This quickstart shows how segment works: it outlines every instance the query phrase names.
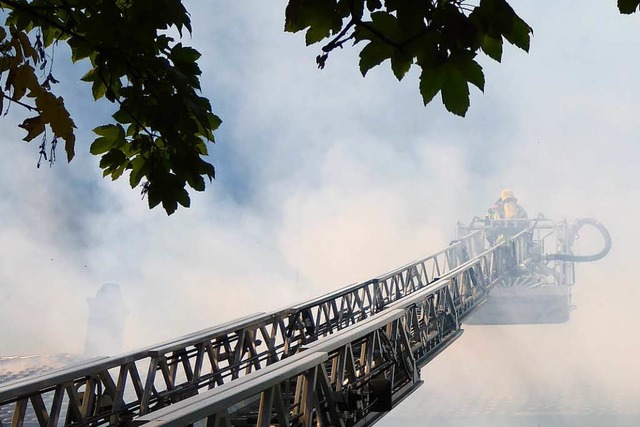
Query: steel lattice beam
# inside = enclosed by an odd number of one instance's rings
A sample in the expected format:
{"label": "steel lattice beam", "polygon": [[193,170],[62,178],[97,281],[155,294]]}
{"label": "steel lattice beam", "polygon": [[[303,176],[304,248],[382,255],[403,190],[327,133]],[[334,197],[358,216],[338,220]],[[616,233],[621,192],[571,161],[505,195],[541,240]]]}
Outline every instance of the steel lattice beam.
{"label": "steel lattice beam", "polygon": [[[402,317],[387,325],[384,333],[370,331],[358,338],[358,346],[350,342],[327,351],[329,359],[318,364],[315,371],[284,380],[257,393],[253,402],[260,402],[261,423],[268,423],[267,418],[275,417],[282,423],[286,413],[293,414],[291,404],[297,404],[298,412],[305,408],[304,424],[318,419],[318,406],[344,393],[340,379],[346,376],[356,382],[373,378],[373,365],[378,364],[374,375],[393,380],[394,393],[419,383],[419,367],[430,360],[460,334],[460,321],[482,302],[492,284],[510,267],[522,261],[524,240],[522,232],[486,250],[484,230],[478,230],[456,241],[440,252],[368,281],[350,286],[307,302],[268,313],[260,313],[121,356],[91,360],[80,365],[53,372],[37,378],[13,382],[0,387],[0,406],[12,405],[14,417],[12,425],[21,426],[26,408],[35,411],[40,425],[58,425],[64,423],[79,425],[122,424],[181,401],[190,401],[240,383],[245,378],[252,379],[274,366],[286,368],[295,357],[343,336],[343,331],[363,330],[369,321],[378,321],[394,310],[402,310]],[[406,353],[403,364],[378,361],[374,356],[390,349]],[[206,416],[213,425],[228,425],[232,414],[210,413]],[[279,397],[282,391],[291,389],[294,397],[286,402]],[[289,415],[291,424],[299,423],[299,419]],[[380,371],[381,363],[387,370]]]}

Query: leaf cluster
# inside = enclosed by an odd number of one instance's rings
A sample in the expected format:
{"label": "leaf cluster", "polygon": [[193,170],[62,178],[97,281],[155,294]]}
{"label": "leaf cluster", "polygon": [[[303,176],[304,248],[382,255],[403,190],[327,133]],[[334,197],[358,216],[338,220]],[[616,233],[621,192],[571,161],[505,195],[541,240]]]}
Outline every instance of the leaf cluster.
{"label": "leaf cluster", "polygon": [[[69,44],[72,60],[90,62],[90,71],[81,79],[90,84],[93,98],[114,103],[118,108],[109,122],[94,129],[96,137],[89,149],[92,154],[101,156],[102,175],[117,179],[127,172],[132,188],[141,186],[151,208],[160,205],[171,215],[179,205],[190,206],[189,188],[201,192],[215,176],[215,169],[207,160],[209,142],[214,142],[214,132],[222,122],[212,111],[209,100],[201,96],[199,53],[170,35],[191,32],[190,17],[180,0],[0,0],[5,19],[4,25],[0,25],[0,112],[6,112],[11,104],[17,104],[34,114],[18,125],[26,131],[25,142],[41,136],[40,159],[53,161],[58,140],[63,141],[68,160],[73,159],[75,147],[75,125],[61,97],[55,95],[52,89],[58,81],[52,74],[55,47],[62,42]],[[500,63],[505,40],[525,51],[529,50],[532,29],[520,18],[506,0],[289,0],[285,13],[285,31],[304,32],[307,45],[325,42],[316,63],[323,68],[331,52],[349,42],[359,46],[359,66],[362,74],[388,60],[395,76],[400,81],[414,65],[420,69],[419,87],[425,106],[439,94],[447,110],[463,117],[469,109],[469,84],[484,91],[485,77],[476,57],[482,53]],[[620,13],[631,14],[640,9],[640,0],[617,0]]]}
{"label": "leaf cluster", "polygon": [[480,0],[477,5],[460,0],[290,0],[286,10],[285,31],[296,32],[306,30],[306,44],[328,40],[317,59],[319,66],[324,66],[330,52],[349,41],[363,46],[360,52],[360,70],[363,76],[372,68],[388,60],[397,79],[401,80],[413,65],[421,69],[419,88],[425,105],[440,93],[443,102],[448,111],[461,116],[465,115],[469,107],[469,83],[483,91],[485,82],[483,70],[476,60],[478,53],[484,53],[496,61],[501,62],[504,40],[528,52],[532,30],[516,13],[506,0]]}
{"label": "leaf cluster", "polygon": [[[50,160],[54,158],[53,150],[59,138],[65,141],[65,145],[69,161],[73,157],[75,140],[74,130],[75,126],[64,104],[64,100],[53,93],[50,87],[58,82],[52,73],[49,59],[45,51],[42,31],[36,31],[33,42],[22,28],[13,20],[8,18],[6,27],[0,27],[0,79],[2,83],[0,93],[0,109],[5,115],[12,102],[22,106],[35,115],[27,118],[18,126],[24,129],[27,133],[23,139],[28,142],[42,135],[40,150],[41,157],[47,158],[46,146],[50,145],[52,149]],[[47,129],[52,135],[50,141],[47,135]]]}
{"label": "leaf cluster", "polygon": [[[116,180],[128,171],[131,187],[141,186],[151,208],[161,204],[169,215],[180,205],[188,208],[190,200],[187,186],[199,192],[205,189],[205,179],[213,180],[216,169],[204,159],[208,154],[207,142],[214,142],[214,132],[222,121],[212,112],[209,100],[202,96],[200,82],[201,71],[197,64],[200,53],[173,38],[171,30],[191,32],[190,17],[180,0],[2,0],[0,4],[9,11],[5,26],[12,30],[34,64],[59,42],[64,41],[70,46],[73,61],[90,61],[91,69],[81,80],[90,83],[94,100],[106,99],[118,107],[112,121],[93,130],[97,136],[89,148],[92,154],[101,156],[100,165],[104,175]],[[42,123],[50,123],[55,136],[65,138],[68,159],[73,158],[73,121],[64,122],[61,117],[69,117],[61,99],[42,96],[43,101],[36,96],[37,116],[22,124],[31,139],[43,131]],[[42,90],[46,95],[46,81],[40,82],[32,76],[31,71],[16,68],[12,89],[13,99],[26,87],[28,96]],[[30,38],[35,38],[38,48],[33,52],[24,48]],[[48,111],[55,111],[57,116],[49,118]]]}
{"label": "leaf cluster", "polygon": [[640,0],[618,0],[618,7],[619,11],[623,14],[631,14],[639,10],[640,10]]}

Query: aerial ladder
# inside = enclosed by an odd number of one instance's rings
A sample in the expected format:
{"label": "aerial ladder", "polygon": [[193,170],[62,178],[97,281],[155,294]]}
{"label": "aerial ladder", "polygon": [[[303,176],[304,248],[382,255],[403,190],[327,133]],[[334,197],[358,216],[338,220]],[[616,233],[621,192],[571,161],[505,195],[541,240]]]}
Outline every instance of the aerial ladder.
{"label": "aerial ladder", "polygon": [[[439,252],[372,279],[346,287],[314,299],[274,311],[258,313],[119,356],[95,358],[37,376],[0,384],[0,407],[11,412],[10,426],[23,426],[29,413],[39,426],[99,426],[103,425],[160,426],[204,425],[209,426],[371,426],[422,384],[420,370],[461,336],[463,321],[481,324],[560,323],[569,320],[575,263],[598,260],[607,254],[612,243],[608,231],[594,219],[554,222],[540,216],[534,219],[496,220],[474,218],[469,224],[459,224],[456,239]],[[601,252],[586,256],[573,254],[574,241],[585,224],[600,230],[605,244]]]}

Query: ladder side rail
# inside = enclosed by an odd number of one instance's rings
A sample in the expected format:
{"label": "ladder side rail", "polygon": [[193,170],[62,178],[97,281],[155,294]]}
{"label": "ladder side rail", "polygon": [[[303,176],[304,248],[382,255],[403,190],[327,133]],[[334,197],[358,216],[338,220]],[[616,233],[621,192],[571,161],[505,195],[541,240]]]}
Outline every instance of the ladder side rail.
{"label": "ladder side rail", "polygon": [[[296,325],[296,316],[300,315],[300,306],[269,313],[262,313],[248,317],[240,322],[230,322],[222,327],[211,328],[170,341],[161,346],[153,346],[126,355],[126,359],[110,358],[93,372],[70,369],[64,378],[51,376],[46,384],[33,382],[20,390],[4,388],[0,405],[24,400],[25,396],[42,395],[52,391],[63,382],[72,384],[77,389],[87,387],[89,377],[97,383],[96,387],[107,391],[110,398],[118,397],[121,401],[118,410],[127,416],[138,412],[145,413],[150,410],[154,404],[165,405],[189,395],[198,393],[198,388],[215,386],[214,380],[218,383],[231,380],[233,370],[239,377],[241,369],[247,373],[265,366],[280,357],[285,357],[294,352],[301,345],[333,331],[327,326],[334,325],[336,330],[364,319],[384,309],[385,304],[395,301],[427,285],[438,278],[428,276],[429,264],[435,264],[452,249],[464,244],[463,238],[438,253],[407,266],[402,270],[395,270],[395,277],[415,272],[398,292],[390,292],[389,282],[395,278],[390,274],[363,283],[334,294],[332,299],[317,300],[315,305],[305,307],[310,310],[323,310],[328,313],[323,324],[316,326],[308,321],[314,319],[310,315],[306,323]],[[338,312],[335,308],[341,306],[338,302],[346,299],[353,301],[366,287],[368,298],[360,298],[356,305],[352,305],[350,313]],[[206,347],[211,371],[203,375],[193,375],[195,365],[203,361]],[[185,370],[179,382],[166,372],[181,364]],[[130,379],[119,385],[129,389],[124,391],[114,386],[120,378],[129,374]],[[139,368],[144,374],[144,366],[148,367],[146,377],[135,370],[138,364],[143,366]],[[480,233],[476,232],[465,238],[477,239]],[[139,391],[141,381],[144,385],[142,397]],[[157,378],[157,371],[166,374]],[[97,395],[99,404],[102,397]],[[262,343],[265,348],[259,348]]]}
{"label": "ladder side rail", "polygon": [[466,226],[462,226],[462,229],[468,233],[495,228],[504,228],[508,226],[518,225],[524,228],[533,228],[541,230],[552,230],[557,228],[557,224],[552,220],[542,217],[537,217],[535,218],[526,218],[504,219],[492,219],[488,221],[477,221],[470,225]]}
{"label": "ladder side rail", "polygon": [[211,333],[215,335],[223,331],[230,325],[253,320],[263,314],[259,313],[246,316],[224,324],[186,335],[183,337],[130,352],[111,357],[95,357],[70,366],[67,366],[47,372],[40,376],[28,377],[4,383],[0,387],[0,406],[21,397],[29,397],[40,390],[51,389],[60,384],[72,382],[77,379],[85,377],[133,362],[137,362],[147,357],[152,349],[160,345],[169,345],[186,337],[191,339],[195,336],[203,334],[208,337]]}
{"label": "ladder side rail", "polygon": [[[371,398],[367,391],[372,379],[387,379],[394,394],[407,393],[407,387],[414,389],[420,382],[419,367],[433,358],[432,353],[438,353],[461,335],[458,309],[464,305],[455,306],[451,297],[453,286],[459,286],[463,277],[469,278],[469,271],[492,263],[477,258],[448,277],[389,305],[387,310],[333,335],[320,339],[301,348],[302,353],[328,352],[330,361],[316,367],[312,375],[303,376],[296,374],[295,398],[289,400],[287,420],[303,420],[302,424],[309,425],[320,420],[326,422],[337,414],[338,425],[362,423],[370,412]],[[266,425],[278,421],[277,409],[265,404],[267,393],[273,399],[275,383],[268,386],[256,384],[252,390],[246,389],[232,397],[215,390],[142,417],[135,421],[136,425],[171,426],[188,425],[202,419],[224,419],[228,426],[246,422],[249,416],[255,416]],[[249,394],[257,395],[253,402],[260,402],[260,407],[249,405],[233,414],[225,409],[248,399]],[[483,257],[512,248],[506,243],[486,252]],[[286,359],[277,364],[287,363]]]}
{"label": "ladder side rail", "polygon": [[[398,309],[388,311],[380,315],[343,330],[336,334],[317,341],[304,348],[301,352],[287,359],[276,363],[262,371],[257,371],[238,380],[230,383],[149,414],[143,415],[135,420],[135,424],[142,424],[153,421],[154,424],[170,422],[175,422],[175,416],[182,419],[181,423],[167,425],[184,425],[214,415],[225,408],[241,402],[257,392],[264,391],[265,381],[271,381],[273,372],[280,374],[286,371],[293,380],[309,367],[308,362],[311,358],[321,358],[317,364],[327,360],[328,351],[332,353],[334,357],[349,358],[352,363],[337,363],[343,366],[344,372],[337,376],[348,382],[348,378],[355,380],[360,373],[364,373],[364,366],[356,366],[358,358],[353,355],[361,349],[360,344],[382,328],[404,316],[404,310]],[[297,396],[296,406],[301,409],[305,406],[300,401],[301,396]],[[209,413],[195,414],[203,407],[208,407]],[[232,390],[235,394],[234,398],[221,403],[221,399],[228,399]],[[306,364],[306,369],[300,369],[301,362]],[[354,350],[344,351],[344,349],[353,346]],[[269,386],[276,385],[271,382]]]}
{"label": "ladder side rail", "polygon": [[[371,411],[372,399],[368,393],[371,380],[387,379],[391,384],[394,404],[421,384],[419,369],[441,352],[460,336],[462,332],[460,320],[486,296],[487,288],[479,278],[490,281],[491,275],[503,274],[512,265],[500,263],[500,270],[491,272],[485,269],[493,263],[488,259],[504,252],[514,251],[524,238],[521,234],[485,252],[445,278],[389,305],[385,311],[347,329],[304,346],[301,355],[310,352],[328,352],[330,361],[316,367],[312,374],[297,376],[296,396],[290,403],[288,414],[278,414],[273,402],[276,385],[254,389],[254,402],[260,402],[259,407],[247,405],[245,409],[232,414],[226,411],[232,401],[210,400],[206,410],[201,409],[207,397],[199,397],[140,418],[135,424],[159,426],[182,426],[207,418],[223,419],[230,425],[243,424],[251,416],[263,421],[257,425],[269,425],[284,418],[288,421],[279,425],[290,425],[290,420],[303,420],[305,425],[315,422],[331,425],[345,425],[346,420],[351,425],[368,424],[381,413]],[[464,301],[460,298],[455,305],[452,296],[454,290],[473,299]],[[246,393],[235,395],[233,402],[248,401]],[[518,262],[518,257],[511,257],[511,262]],[[380,323],[387,323],[386,328],[380,328]],[[201,402],[197,409],[193,402]],[[471,272],[480,277],[475,280]],[[277,384],[280,391],[284,384]]]}

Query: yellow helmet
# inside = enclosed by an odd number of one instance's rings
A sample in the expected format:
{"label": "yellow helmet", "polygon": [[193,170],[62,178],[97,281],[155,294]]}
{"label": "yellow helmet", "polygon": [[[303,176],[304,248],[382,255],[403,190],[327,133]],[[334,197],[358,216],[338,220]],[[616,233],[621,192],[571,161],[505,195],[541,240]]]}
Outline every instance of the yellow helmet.
{"label": "yellow helmet", "polygon": [[508,189],[503,189],[501,193],[500,192],[500,197],[503,202],[506,200],[510,199],[515,198],[513,193],[512,190]]}

